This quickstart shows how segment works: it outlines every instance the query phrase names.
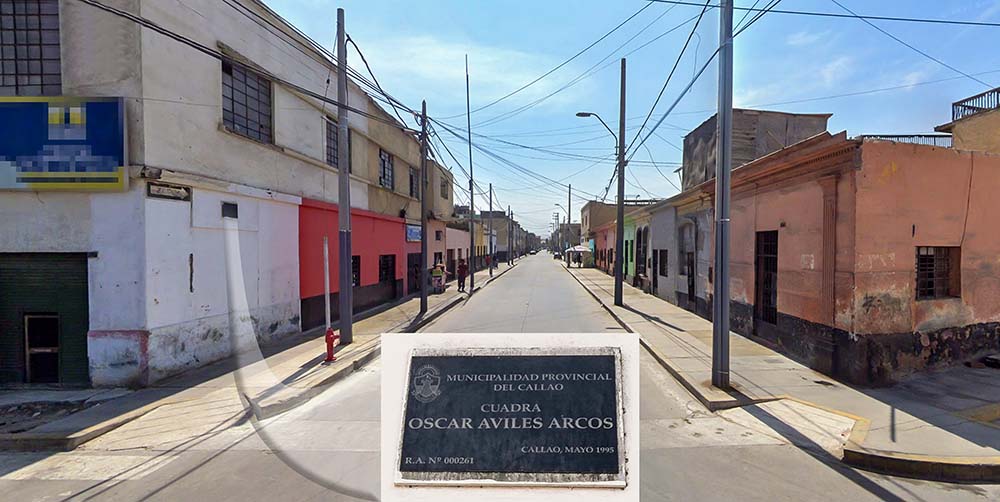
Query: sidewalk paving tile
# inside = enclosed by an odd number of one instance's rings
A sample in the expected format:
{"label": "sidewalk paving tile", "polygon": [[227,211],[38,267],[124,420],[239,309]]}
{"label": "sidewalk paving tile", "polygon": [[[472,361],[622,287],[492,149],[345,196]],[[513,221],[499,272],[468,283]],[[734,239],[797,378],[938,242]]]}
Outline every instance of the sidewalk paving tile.
{"label": "sidewalk paving tile", "polygon": [[[777,399],[790,398],[857,418],[844,459],[875,470],[930,479],[990,479],[1000,482],[1000,429],[991,421],[1000,419],[1000,370],[960,367],[910,378],[894,387],[873,389],[851,387],[802,365],[781,354],[738,334],[730,333],[731,382],[735,391],[725,392],[711,385],[712,326],[711,322],[666,301],[625,284],[623,292],[624,308],[613,305],[613,278],[596,269],[569,269],[570,273],[613,314],[638,333],[660,362],[711,410]],[[977,418],[974,410],[988,410],[989,416]]]}

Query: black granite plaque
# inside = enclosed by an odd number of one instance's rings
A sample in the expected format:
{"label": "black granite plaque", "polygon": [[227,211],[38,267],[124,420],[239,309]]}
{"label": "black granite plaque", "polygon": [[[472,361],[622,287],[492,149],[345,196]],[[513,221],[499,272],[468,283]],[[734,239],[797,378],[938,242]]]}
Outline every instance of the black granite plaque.
{"label": "black granite plaque", "polygon": [[404,479],[443,479],[433,473],[494,473],[508,476],[457,476],[462,479],[531,480],[520,474],[550,475],[548,480],[620,480],[623,462],[619,378],[620,356],[616,349],[596,348],[586,353],[560,354],[538,351],[531,355],[522,353],[482,354],[471,348],[460,355],[413,355],[410,360],[398,468]]}

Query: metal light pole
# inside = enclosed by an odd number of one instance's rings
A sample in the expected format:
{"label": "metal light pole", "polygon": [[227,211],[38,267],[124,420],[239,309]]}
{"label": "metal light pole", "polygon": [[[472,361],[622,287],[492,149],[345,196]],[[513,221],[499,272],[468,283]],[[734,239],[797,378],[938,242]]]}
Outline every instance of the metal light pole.
{"label": "metal light pole", "polygon": [[428,211],[427,185],[429,176],[427,174],[427,144],[428,140],[427,125],[426,101],[422,101],[421,118],[421,146],[420,187],[418,194],[421,204],[421,268],[420,279],[421,283],[420,294],[420,314],[425,314],[428,309],[428,269],[427,265],[428,247],[427,215]]}
{"label": "metal light pole", "polygon": [[471,113],[469,84],[468,57],[466,54],[465,59],[466,87],[467,93],[467,127],[468,139],[469,161],[469,192],[470,196],[469,213],[469,224],[470,246],[468,255],[469,261],[468,265],[469,273],[469,295],[471,296],[474,290],[474,283],[475,265],[474,267],[475,253],[474,204],[474,189],[473,166],[472,150],[471,127]]}
{"label": "metal light pole", "polygon": [[730,191],[733,73],[733,43],[732,32],[733,0],[721,0],[720,17],[719,87],[717,120],[718,134],[716,161],[716,214],[713,296],[713,347],[712,382],[714,386],[725,389],[730,388],[729,359],[729,299],[730,211]]}
{"label": "metal light pole", "polygon": [[341,343],[348,344],[353,341],[353,319],[352,242],[349,169],[350,164],[349,153],[349,136],[347,104],[348,104],[347,71],[347,55],[345,35],[345,17],[343,8],[337,8],[337,58],[338,64],[337,93],[339,105],[337,115],[338,139],[338,195],[339,245],[338,249],[339,263],[339,318]]}
{"label": "metal light pole", "polygon": [[[572,220],[571,215],[571,199],[572,185],[570,184],[568,185],[567,206],[567,228],[566,226],[568,244],[576,245],[572,241],[572,237],[571,224]],[[567,266],[570,267],[570,257],[568,252],[566,258]],[[571,245],[566,247],[572,247]]]}
{"label": "metal light pole", "polygon": [[617,135],[611,129],[597,114],[589,112],[577,112],[577,117],[596,117],[616,140],[617,146],[617,202],[614,271],[614,305],[623,306],[623,265],[624,243],[624,185],[626,161],[625,156],[625,149],[626,119],[625,115],[626,105],[626,61],[624,57],[620,61],[620,98],[619,131]]}
{"label": "metal light pole", "polygon": [[512,265],[513,261],[512,252],[512,235],[511,235],[513,227],[513,214],[511,210],[510,206],[508,206],[508,218],[507,245],[507,256],[508,266]]}
{"label": "metal light pole", "polygon": [[488,263],[489,275],[491,278],[493,274],[494,260],[493,233],[493,195],[492,182],[489,185],[489,213],[488,246]]}

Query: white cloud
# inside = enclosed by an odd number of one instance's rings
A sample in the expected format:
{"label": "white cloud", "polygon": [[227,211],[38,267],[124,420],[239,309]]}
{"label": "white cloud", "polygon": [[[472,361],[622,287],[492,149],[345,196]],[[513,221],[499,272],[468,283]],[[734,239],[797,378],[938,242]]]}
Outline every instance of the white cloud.
{"label": "white cloud", "polygon": [[800,46],[811,45],[828,37],[830,33],[829,31],[818,32],[800,31],[787,36],[786,43],[791,46]]}
{"label": "white cloud", "polygon": [[820,75],[823,82],[827,87],[831,87],[852,74],[854,66],[854,59],[848,56],[841,56],[826,64],[820,70]]}

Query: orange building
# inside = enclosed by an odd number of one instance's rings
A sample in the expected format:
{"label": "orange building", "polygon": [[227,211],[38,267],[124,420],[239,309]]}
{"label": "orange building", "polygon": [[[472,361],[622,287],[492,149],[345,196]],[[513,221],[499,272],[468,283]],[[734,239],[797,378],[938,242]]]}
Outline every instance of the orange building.
{"label": "orange building", "polygon": [[[822,133],[751,162],[732,171],[731,312],[733,330],[778,349],[818,370],[854,383],[883,384],[911,372],[956,363],[1000,350],[1000,233],[990,215],[996,212],[990,198],[1000,191],[1000,155],[927,145],[867,138],[848,139],[844,132],[834,135]],[[713,195],[715,181],[708,181],[680,195],[674,204]]]}

